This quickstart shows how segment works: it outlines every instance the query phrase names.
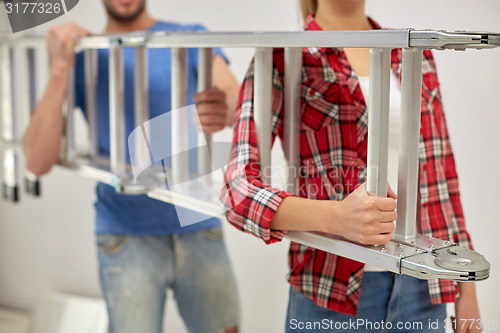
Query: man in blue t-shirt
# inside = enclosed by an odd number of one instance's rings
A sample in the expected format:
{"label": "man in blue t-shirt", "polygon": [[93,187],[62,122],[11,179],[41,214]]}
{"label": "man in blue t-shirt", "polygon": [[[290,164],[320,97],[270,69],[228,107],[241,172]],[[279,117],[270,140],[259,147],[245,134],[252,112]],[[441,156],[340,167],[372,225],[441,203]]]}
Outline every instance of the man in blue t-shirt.
{"label": "man in blue t-shirt", "polygon": [[[101,284],[104,297],[107,303],[111,333],[161,333],[167,288],[173,290],[180,314],[190,332],[236,332],[239,321],[238,303],[234,277],[224,245],[220,219],[212,218],[181,228],[175,206],[140,195],[121,195],[108,185],[98,183],[96,209],[96,233]],[[68,75],[75,67],[76,105],[86,113],[83,56],[72,51],[75,39],[91,34],[73,23],[51,28],[47,38],[47,44],[51,56],[50,77],[47,88],[34,113],[24,139],[24,146],[28,169],[38,176],[47,173],[58,160],[64,124],[62,106],[67,88]],[[211,133],[232,125],[239,85],[229,69],[225,58],[220,50],[216,50],[213,65],[215,89],[196,94],[197,68],[197,49],[188,49],[188,104],[196,103],[199,118],[204,132]],[[122,33],[134,31],[186,31],[205,30],[201,25],[185,25],[154,20],[146,10],[146,0],[103,0],[107,13],[106,33]],[[148,51],[149,74],[149,112],[151,119],[171,110],[170,103],[170,49],[152,49]],[[109,117],[108,50],[98,50],[97,104],[98,144],[100,154],[109,156]],[[134,125],[133,76],[134,60],[133,49],[124,49],[125,78],[125,125],[127,135],[132,132]],[[186,140],[197,140],[194,136],[186,134]]]}

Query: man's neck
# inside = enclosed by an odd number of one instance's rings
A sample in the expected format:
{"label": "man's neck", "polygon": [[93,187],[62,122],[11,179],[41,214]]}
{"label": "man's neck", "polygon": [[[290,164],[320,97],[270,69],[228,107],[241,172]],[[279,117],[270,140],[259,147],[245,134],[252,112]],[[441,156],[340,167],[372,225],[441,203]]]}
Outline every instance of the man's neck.
{"label": "man's neck", "polygon": [[108,15],[107,25],[104,32],[108,34],[113,33],[123,33],[137,31],[143,31],[148,29],[156,23],[156,20],[148,14],[146,10],[133,21],[129,22],[121,22],[114,19]]}
{"label": "man's neck", "polygon": [[328,1],[323,1],[318,3],[318,7],[315,18],[319,25],[325,30],[370,30],[372,27],[364,11],[364,3],[360,2],[348,3],[350,2]]}

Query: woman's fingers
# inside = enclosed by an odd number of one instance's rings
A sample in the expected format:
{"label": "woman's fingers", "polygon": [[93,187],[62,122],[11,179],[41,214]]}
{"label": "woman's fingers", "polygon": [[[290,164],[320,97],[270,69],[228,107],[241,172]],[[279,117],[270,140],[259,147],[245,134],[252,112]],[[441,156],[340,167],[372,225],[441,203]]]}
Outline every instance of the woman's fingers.
{"label": "woman's fingers", "polygon": [[387,186],[387,195],[388,197],[393,199],[397,199],[397,195],[395,194],[390,185],[388,181]]}
{"label": "woman's fingers", "polygon": [[376,197],[376,202],[377,208],[381,211],[394,211],[397,207],[397,205],[395,199],[391,198],[386,198],[378,197],[377,199]]}

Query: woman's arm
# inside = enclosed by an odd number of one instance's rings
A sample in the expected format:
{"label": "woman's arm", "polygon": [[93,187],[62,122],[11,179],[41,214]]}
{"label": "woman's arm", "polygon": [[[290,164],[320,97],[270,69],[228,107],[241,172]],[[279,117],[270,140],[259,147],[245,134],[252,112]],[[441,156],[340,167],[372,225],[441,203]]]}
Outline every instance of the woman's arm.
{"label": "woman's arm", "polygon": [[395,196],[389,187],[389,197],[385,198],[369,195],[366,190],[366,186],[364,183],[342,201],[316,200],[294,197],[287,197],[282,202],[270,224],[271,229],[310,231],[319,231],[338,235],[350,240],[364,244],[377,245],[387,243],[392,237],[392,233],[395,228],[393,221],[397,218]]}
{"label": "woman's arm", "polygon": [[455,333],[479,333],[483,331],[483,328],[481,324],[478,302],[476,296],[476,292],[475,283],[471,282],[458,282],[459,294],[455,304],[455,311],[456,319],[455,324],[456,328]]}
{"label": "woman's arm", "polygon": [[[396,219],[394,195],[390,198],[382,198],[368,195],[364,185],[360,187],[341,202],[334,201],[299,198],[292,194],[263,184],[261,180],[261,167],[253,114],[253,65],[248,72],[240,92],[240,97],[230,162],[226,170],[226,188],[220,195],[228,210],[227,218],[229,222],[239,229],[251,233],[269,243],[280,241],[286,230],[321,231],[339,235],[351,240],[368,244],[383,244],[390,240],[394,226],[392,222]],[[283,84],[281,53],[277,50],[274,55],[275,65],[273,72],[272,134],[274,138],[280,131],[282,126]]]}

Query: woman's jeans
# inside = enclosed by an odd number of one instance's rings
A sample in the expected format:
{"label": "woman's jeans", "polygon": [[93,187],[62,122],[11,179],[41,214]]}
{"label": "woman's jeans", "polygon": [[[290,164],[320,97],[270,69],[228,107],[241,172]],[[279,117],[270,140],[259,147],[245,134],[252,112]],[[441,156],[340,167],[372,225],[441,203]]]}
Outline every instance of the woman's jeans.
{"label": "woman's jeans", "polygon": [[319,306],[295,288],[291,287],[286,326],[286,332],[419,332],[445,333],[446,304],[433,305],[430,300],[428,285],[427,281],[418,279],[405,275],[399,275],[388,272],[365,272],[361,292],[357,316],[345,315]]}

